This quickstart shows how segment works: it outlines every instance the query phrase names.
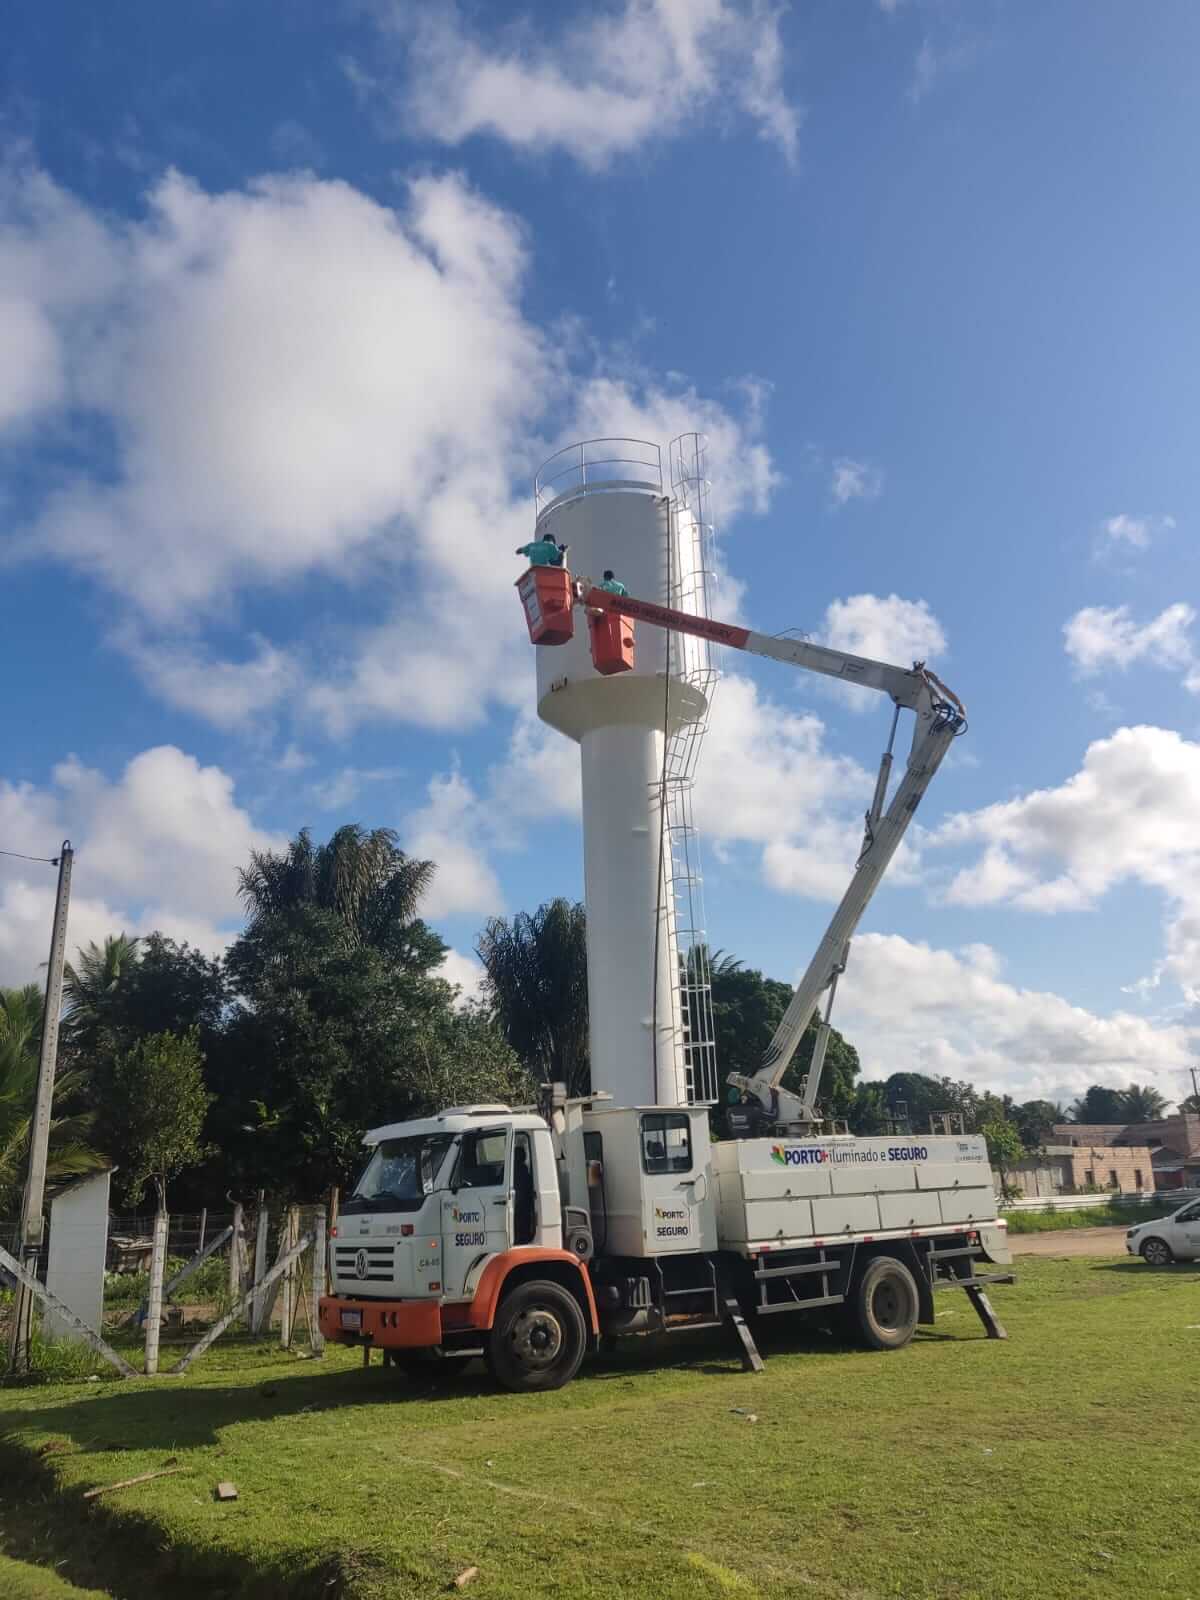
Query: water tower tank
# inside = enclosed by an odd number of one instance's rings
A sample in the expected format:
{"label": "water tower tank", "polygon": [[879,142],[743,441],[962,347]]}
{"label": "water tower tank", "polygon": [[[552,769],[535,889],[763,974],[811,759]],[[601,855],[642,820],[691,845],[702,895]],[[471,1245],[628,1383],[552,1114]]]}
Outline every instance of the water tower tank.
{"label": "water tower tank", "polygon": [[[580,743],[592,1087],[610,1093],[618,1105],[675,1105],[710,1100],[717,1094],[707,953],[703,935],[698,860],[690,807],[691,782],[715,676],[708,644],[637,623],[635,668],[619,675],[603,677],[592,666],[587,627],[579,613],[574,639],[563,645],[536,649],[538,713],[545,722]],[[534,483],[538,530],[569,546],[566,562],[574,576],[598,579],[609,568],[634,596],[707,616],[711,536],[703,436],[691,434],[671,442],[667,482],[658,445],[627,439],[594,440],[566,447],[543,466]]]}

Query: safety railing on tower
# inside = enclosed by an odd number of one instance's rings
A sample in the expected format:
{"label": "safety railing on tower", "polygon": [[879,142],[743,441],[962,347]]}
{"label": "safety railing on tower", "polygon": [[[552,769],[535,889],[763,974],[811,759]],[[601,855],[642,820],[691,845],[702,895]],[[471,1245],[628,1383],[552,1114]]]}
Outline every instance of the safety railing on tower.
{"label": "safety railing on tower", "polygon": [[571,444],[550,457],[538,470],[534,482],[536,516],[540,518],[551,506],[587,493],[628,490],[639,490],[661,494],[664,488],[660,446],[651,442],[629,438],[599,438]]}

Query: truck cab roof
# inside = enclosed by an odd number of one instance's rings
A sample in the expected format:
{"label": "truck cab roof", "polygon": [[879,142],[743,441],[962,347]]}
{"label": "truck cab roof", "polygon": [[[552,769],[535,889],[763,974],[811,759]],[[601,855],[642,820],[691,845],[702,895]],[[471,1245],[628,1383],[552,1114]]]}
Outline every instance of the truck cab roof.
{"label": "truck cab roof", "polygon": [[446,1108],[432,1117],[388,1124],[368,1131],[364,1136],[363,1145],[374,1146],[386,1140],[469,1131],[482,1125],[501,1121],[519,1131],[530,1131],[547,1128],[544,1119],[536,1113],[523,1110],[515,1110],[500,1103]]}

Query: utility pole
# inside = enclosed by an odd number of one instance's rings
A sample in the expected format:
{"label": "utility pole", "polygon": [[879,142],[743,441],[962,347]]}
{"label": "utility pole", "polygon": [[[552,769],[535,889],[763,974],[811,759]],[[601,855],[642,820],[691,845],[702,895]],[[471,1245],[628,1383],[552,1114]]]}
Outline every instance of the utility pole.
{"label": "utility pole", "polygon": [[[21,1215],[18,1249],[23,1264],[34,1277],[43,1236],[43,1219],[49,1135],[56,1069],[73,852],[70,840],[64,840],[58,861],[59,872],[45,993],[38,1079],[31,1127],[29,1158]],[[9,1373],[27,1371],[33,1295],[18,1283],[10,1338]]]}

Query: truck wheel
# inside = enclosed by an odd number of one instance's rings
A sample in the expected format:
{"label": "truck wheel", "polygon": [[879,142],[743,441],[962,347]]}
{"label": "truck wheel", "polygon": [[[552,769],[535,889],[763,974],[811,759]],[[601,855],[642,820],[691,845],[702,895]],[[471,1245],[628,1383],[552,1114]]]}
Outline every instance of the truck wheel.
{"label": "truck wheel", "polygon": [[919,1300],[916,1282],[905,1264],[893,1257],[879,1256],[869,1262],[860,1276],[853,1298],[853,1325],[865,1347],[878,1350],[902,1349],[912,1338],[918,1322]]}
{"label": "truck wheel", "polygon": [[1153,1236],[1146,1239],[1140,1246],[1140,1254],[1147,1264],[1154,1266],[1164,1266],[1172,1263],[1174,1259],[1173,1252],[1165,1240]]}
{"label": "truck wheel", "polygon": [[549,1280],[519,1284],[500,1304],[487,1346],[487,1360],[490,1371],[500,1384],[514,1393],[558,1389],[574,1378],[582,1362],[587,1342],[584,1320],[578,1302],[568,1290]]}

